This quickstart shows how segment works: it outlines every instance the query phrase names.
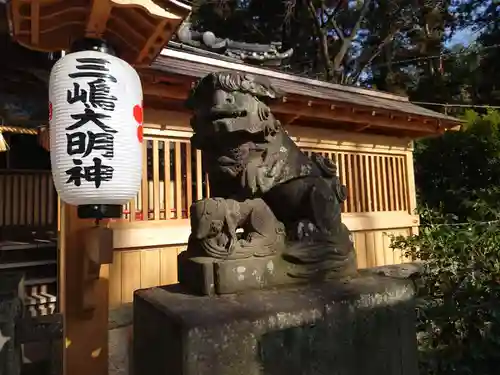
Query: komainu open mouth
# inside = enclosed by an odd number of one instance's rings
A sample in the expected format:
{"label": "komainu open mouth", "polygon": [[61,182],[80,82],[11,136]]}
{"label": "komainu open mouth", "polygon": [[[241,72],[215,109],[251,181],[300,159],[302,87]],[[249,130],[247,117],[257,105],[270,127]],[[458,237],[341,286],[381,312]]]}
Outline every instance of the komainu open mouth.
{"label": "komainu open mouth", "polygon": [[214,108],[209,112],[208,119],[211,121],[221,120],[229,118],[238,118],[247,116],[247,110],[240,110],[220,109]]}

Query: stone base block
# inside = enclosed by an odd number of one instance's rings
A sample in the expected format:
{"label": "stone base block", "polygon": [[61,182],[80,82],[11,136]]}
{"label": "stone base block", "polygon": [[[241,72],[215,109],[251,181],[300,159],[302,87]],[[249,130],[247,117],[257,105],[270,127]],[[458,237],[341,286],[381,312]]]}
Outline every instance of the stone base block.
{"label": "stone base block", "polygon": [[[294,265],[284,260],[281,254],[263,257],[254,257],[245,259],[225,260],[220,260],[210,257],[192,257],[186,251],[178,255],[178,272],[179,282],[187,288],[192,293],[203,295],[219,295],[239,293],[259,289],[260,290],[290,285],[298,285],[308,283],[307,279],[290,276]],[[349,276],[355,273],[356,259],[352,257],[352,267],[346,267],[344,276]],[[340,273],[336,278],[343,277]]]}
{"label": "stone base block", "polygon": [[277,255],[264,257],[255,257],[247,259],[227,260],[222,261],[209,257],[190,257],[186,251],[178,255],[178,268],[179,282],[187,287],[191,292],[203,295],[226,294],[237,293],[254,289],[265,289],[271,286],[304,283],[304,280],[293,278],[288,275],[288,269],[289,265],[284,261],[281,255]]}
{"label": "stone base block", "polygon": [[366,275],[345,283],[335,282],[250,292],[244,294],[213,297],[188,295],[180,285],[136,291],[134,302],[134,373],[153,375],[342,375],[418,375],[415,325],[414,292],[412,282],[383,276]]}

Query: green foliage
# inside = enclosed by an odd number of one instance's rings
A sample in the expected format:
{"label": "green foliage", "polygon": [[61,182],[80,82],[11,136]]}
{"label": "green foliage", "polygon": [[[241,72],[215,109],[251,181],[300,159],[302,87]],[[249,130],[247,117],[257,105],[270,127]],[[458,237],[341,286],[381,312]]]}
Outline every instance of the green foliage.
{"label": "green foliage", "polygon": [[[500,56],[500,48],[495,47],[500,43],[500,7],[495,0],[429,0],[422,1],[406,0],[290,0],[269,1],[259,0],[192,0],[193,12],[191,20],[198,30],[213,31],[217,36],[245,42],[266,44],[272,41],[280,41],[285,48],[294,47],[294,53],[289,61],[279,68],[294,73],[344,84],[370,86],[381,90],[407,95],[414,101],[500,105],[500,71],[497,67]],[[464,31],[477,39],[472,46],[446,46],[453,34]],[[433,110],[442,110],[437,106],[432,106]],[[366,4],[369,11],[362,12]]]}
{"label": "green foliage", "polygon": [[[367,84],[377,86],[380,90],[403,92],[415,77],[409,79],[405,64],[394,64],[395,60],[419,58],[440,53],[445,36],[444,30],[453,19],[448,10],[451,0],[427,0],[423,2],[411,0],[283,0],[275,1],[253,0],[194,0],[191,20],[197,29],[205,31],[210,30],[218,36],[253,43],[282,42],[285,48],[294,47],[294,54],[284,69],[291,72],[345,84]],[[433,60],[422,68],[411,65],[417,76],[425,72],[436,71],[437,62]]]}
{"label": "green foliage", "polygon": [[500,210],[500,111],[489,110],[484,114],[479,114],[472,111],[467,111],[464,116],[466,122],[460,132],[450,131],[440,137],[428,139],[417,142],[415,150],[415,170],[419,204],[449,214],[457,215],[459,221],[474,220],[489,220],[496,219]]}
{"label": "green foliage", "polygon": [[498,373],[497,364],[500,360],[500,260],[499,256],[500,226],[499,222],[485,223],[477,223],[471,222],[466,225],[446,225],[447,218],[436,216],[434,212],[426,211],[424,216],[433,218],[433,222],[421,228],[420,234],[409,238],[399,237],[394,239],[392,247],[402,249],[406,256],[416,257],[422,260],[424,264],[422,293],[418,305],[418,332],[421,373],[428,375],[492,375]]}
{"label": "green foliage", "polygon": [[402,250],[405,256],[422,261],[423,267],[421,295],[418,306],[418,332],[421,373],[428,375],[492,375],[497,373],[496,363],[500,360],[500,157],[500,111],[489,110],[484,113],[466,111],[463,116],[465,122],[460,132],[449,132],[441,137],[421,141],[416,144],[416,177],[420,207],[429,207],[420,211],[422,226],[418,235],[407,238],[399,237],[393,238],[392,248]]}

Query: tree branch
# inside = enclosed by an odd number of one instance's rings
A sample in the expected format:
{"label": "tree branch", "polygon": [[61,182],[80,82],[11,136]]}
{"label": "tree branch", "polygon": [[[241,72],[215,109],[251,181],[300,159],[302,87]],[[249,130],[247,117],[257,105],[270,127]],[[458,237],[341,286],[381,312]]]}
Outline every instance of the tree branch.
{"label": "tree branch", "polygon": [[337,20],[336,22],[335,16],[337,13],[342,3],[342,1],[338,1],[334,8],[333,9],[329,15],[323,0],[322,2],[322,8],[323,14],[327,15],[326,21],[325,19],[321,27],[323,28],[329,24],[331,22],[334,30],[336,34],[339,38],[340,40],[344,40],[344,34],[338,25]]}
{"label": "tree branch", "polygon": [[398,31],[393,31],[387,35],[374,52],[366,62],[360,66],[356,73],[348,80],[352,84],[356,83],[359,80],[360,76],[366,67],[368,67],[373,61],[376,57],[380,55],[383,50],[388,44],[392,42],[397,32]]}
{"label": "tree branch", "polygon": [[340,49],[336,55],[333,62],[333,69],[335,73],[340,71],[340,67],[345,56],[351,46],[353,41],[356,36],[367,13],[372,0],[364,0],[363,5],[356,23],[353,28],[349,36],[350,37],[345,37],[343,41]]}
{"label": "tree branch", "polygon": [[318,16],[317,12],[312,0],[303,0],[304,4],[307,8],[312,19],[315,31],[319,40],[320,55],[323,61],[324,66],[327,80],[331,81],[334,77],[334,71],[330,57],[328,43],[327,34],[323,28]]}
{"label": "tree branch", "polygon": [[322,5],[323,13],[328,15],[322,26],[323,27],[327,26],[331,21],[333,28],[333,29],[339,38],[340,40],[344,40],[344,34],[339,26],[336,19],[335,20],[335,16],[339,8],[338,4],[329,15],[327,11],[326,10],[325,4]]}

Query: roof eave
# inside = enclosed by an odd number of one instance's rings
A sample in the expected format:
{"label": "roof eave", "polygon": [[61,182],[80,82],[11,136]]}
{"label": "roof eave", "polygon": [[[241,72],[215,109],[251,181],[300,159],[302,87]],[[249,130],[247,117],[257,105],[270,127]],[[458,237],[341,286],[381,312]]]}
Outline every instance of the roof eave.
{"label": "roof eave", "polygon": [[[160,53],[159,57],[168,57],[211,66],[222,69],[235,70],[262,76],[279,79],[302,84],[307,84],[334,90],[358,94],[371,96],[404,102],[408,102],[408,98],[406,97],[368,89],[342,85],[313,79],[292,74],[285,73],[274,70],[246,64],[240,62],[232,61],[227,58],[223,59],[206,56],[205,53],[202,55],[170,48],[164,48]],[[158,58],[150,65],[154,68],[157,66]],[[170,46],[175,43],[169,43]]]}
{"label": "roof eave", "polygon": [[[166,73],[170,76],[179,78],[188,77],[193,81],[209,73],[224,70],[233,70],[268,77],[280,89],[286,93],[287,98],[294,102],[306,103],[310,107],[324,106],[328,107],[351,108],[352,113],[362,113],[376,117],[380,115],[387,116],[391,119],[394,117],[405,118],[408,123],[422,124],[422,128],[415,131],[432,135],[441,133],[460,124],[460,120],[410,103],[407,98],[377,91],[340,85],[311,79],[250,65],[207,56],[203,51],[193,52],[188,52],[171,49],[164,49],[161,53],[159,58],[154,61],[151,67],[152,71],[161,71]],[[335,120],[336,114],[332,112],[331,119]],[[164,97],[169,97],[168,92]],[[165,87],[167,91],[172,90]]]}

